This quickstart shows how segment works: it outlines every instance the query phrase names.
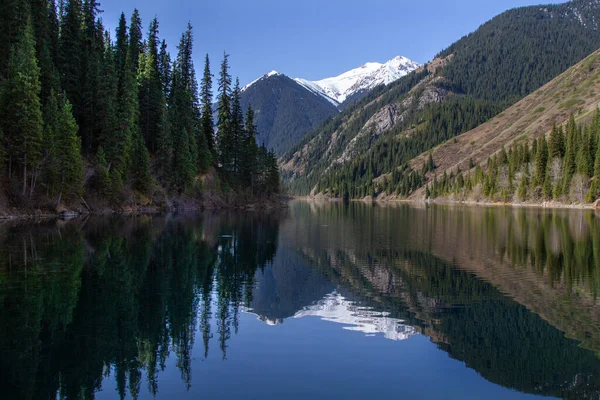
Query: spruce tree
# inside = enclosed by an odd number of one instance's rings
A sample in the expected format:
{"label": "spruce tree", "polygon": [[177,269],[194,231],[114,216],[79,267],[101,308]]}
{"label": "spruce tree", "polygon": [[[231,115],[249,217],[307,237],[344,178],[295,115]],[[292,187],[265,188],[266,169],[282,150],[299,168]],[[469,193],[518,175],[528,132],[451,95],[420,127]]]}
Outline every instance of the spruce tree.
{"label": "spruce tree", "polygon": [[46,103],[51,91],[58,91],[60,86],[59,78],[55,63],[55,46],[58,39],[58,30],[52,25],[58,22],[52,19],[55,18],[55,6],[53,1],[43,0],[30,0],[31,15],[36,43],[36,55],[40,69],[41,96],[42,108]]}
{"label": "spruce tree", "polygon": [[256,141],[256,128],[254,120],[254,112],[250,106],[249,106],[246,113],[245,126],[244,132],[245,136],[242,142],[242,149],[240,155],[240,178],[242,182],[249,186],[252,194],[254,194],[254,187],[256,179],[256,163],[258,148]]}
{"label": "spruce tree", "polygon": [[35,184],[34,173],[40,159],[42,141],[43,123],[40,99],[41,86],[39,79],[40,73],[35,54],[35,43],[31,23],[27,22],[23,33],[11,51],[11,55],[8,65],[7,76],[3,83],[0,102],[0,120],[1,128],[4,134],[9,156],[9,177],[19,169],[22,174],[22,193],[32,195]]}
{"label": "spruce tree", "polygon": [[96,22],[97,17],[100,11],[98,2],[94,0],[85,0],[83,7],[83,19],[84,23],[82,33],[81,66],[82,69],[80,87],[80,103],[78,113],[78,122],[83,149],[86,154],[93,154],[97,147],[99,138],[101,134],[101,121],[98,113],[102,99],[100,98],[99,91],[101,84],[100,80],[104,55],[104,47],[103,28],[101,24]]}
{"label": "spruce tree", "polygon": [[241,105],[241,91],[238,78],[236,81],[232,94],[231,111],[232,146],[231,147],[232,152],[231,156],[232,160],[232,171],[237,177],[239,173],[240,153],[244,135],[244,126],[243,113]]}
{"label": "spruce tree", "polygon": [[576,170],[576,145],[577,127],[572,113],[567,127],[566,145],[565,156],[563,162],[563,181],[561,193],[568,194],[569,192],[571,180]]}
{"label": "spruce tree", "polygon": [[537,151],[535,159],[536,171],[535,177],[533,185],[535,187],[543,185],[546,177],[547,166],[548,160],[548,149],[546,140],[544,135],[539,140]]}
{"label": "spruce tree", "polygon": [[81,117],[82,95],[81,90],[82,74],[84,71],[82,68],[82,55],[81,51],[83,43],[82,36],[83,19],[82,16],[82,4],[80,0],[66,0],[64,7],[64,14],[61,21],[59,45],[59,51],[57,59],[58,69],[60,73],[62,89],[66,92],[69,100],[73,105],[75,117],[78,122]]}
{"label": "spruce tree", "polygon": [[555,122],[552,129],[548,145],[549,149],[549,158],[551,159],[558,158],[562,158],[564,155],[564,146],[565,148],[564,139],[564,135],[562,131],[562,126],[559,130]]}
{"label": "spruce tree", "polygon": [[98,100],[96,114],[100,131],[99,132],[98,143],[104,148],[102,153],[106,160],[105,150],[112,156],[117,151],[116,149],[119,145],[118,141],[123,139],[119,131],[117,114],[118,100],[118,80],[115,69],[115,52],[108,31],[105,34],[105,50],[102,58],[98,92]]}
{"label": "spruce tree", "polygon": [[129,30],[129,52],[131,59],[131,65],[132,71],[135,75],[138,72],[140,55],[142,54],[143,50],[143,45],[142,41],[143,37],[142,28],[142,23],[138,9],[134,9],[133,13],[131,17],[130,25]]}
{"label": "spruce tree", "polygon": [[114,59],[115,61],[115,69],[118,79],[118,85],[120,89],[122,77],[124,72],[125,66],[127,59],[129,43],[129,38],[126,18],[124,13],[121,13],[118,26],[116,32],[115,55]]}
{"label": "spruce tree", "polygon": [[161,44],[160,51],[158,57],[158,63],[159,75],[162,86],[163,92],[166,99],[170,99],[171,75],[171,60],[170,55],[167,50],[167,45],[164,39]]}
{"label": "spruce tree", "polygon": [[54,192],[59,194],[59,198],[64,195],[66,196],[79,193],[83,179],[83,160],[81,154],[81,141],[77,134],[78,128],[75,120],[72,114],[72,107],[64,95],[59,100],[59,110],[58,125],[56,129],[54,159],[52,166],[58,176],[57,185]]}
{"label": "spruce tree", "polygon": [[206,138],[208,147],[210,151],[214,151],[214,126],[212,104],[213,97],[212,88],[212,75],[210,69],[210,63],[208,54],[206,54],[205,59],[204,71],[201,86],[201,96],[202,118],[202,130]]}
{"label": "spruce tree", "polygon": [[160,124],[163,117],[165,99],[161,84],[155,52],[150,49],[141,55],[140,60],[140,65],[138,77],[139,89],[140,124],[142,133],[146,144],[151,152],[155,152],[157,148],[157,142],[159,134]]}
{"label": "spruce tree", "polygon": [[218,83],[219,89],[218,102],[217,137],[219,149],[219,162],[222,169],[227,173],[232,171],[233,155],[233,149],[234,145],[233,140],[232,117],[231,112],[231,77],[229,73],[228,54],[225,53],[221,65]]}

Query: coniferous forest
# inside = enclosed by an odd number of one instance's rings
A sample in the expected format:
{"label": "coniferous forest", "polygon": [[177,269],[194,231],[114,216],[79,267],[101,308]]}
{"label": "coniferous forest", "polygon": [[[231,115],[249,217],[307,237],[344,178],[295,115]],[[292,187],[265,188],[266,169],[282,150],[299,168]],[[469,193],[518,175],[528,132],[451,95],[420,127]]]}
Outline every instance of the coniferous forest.
{"label": "coniferous forest", "polygon": [[[504,148],[499,152],[488,158],[486,166],[476,165],[474,173],[458,171],[448,174],[445,170],[440,177],[436,175],[426,189],[426,198],[446,197],[445,198],[501,201],[505,202],[552,201],[583,203],[591,203],[600,197],[600,108],[589,124],[577,124],[572,114],[566,126],[559,126],[555,123],[549,137],[543,136],[529,144],[526,140],[512,146],[508,151]],[[429,160],[423,167],[423,171],[434,171],[435,160],[430,156]]]}
{"label": "coniferous forest", "polygon": [[[204,177],[215,175],[215,186],[220,193],[233,193],[246,199],[269,196],[279,191],[279,173],[274,153],[257,144],[253,109],[241,109],[239,83],[233,83],[227,53],[223,57],[214,91],[210,60],[207,54],[201,77],[197,76],[193,59],[193,27],[189,24],[185,28],[173,57],[165,41],[160,39],[158,18],[148,22],[146,30],[137,9],[128,17],[123,13],[114,29],[103,22],[99,2],[92,0],[2,0],[0,6],[0,181],[6,195],[8,206],[54,207],[87,198],[100,199],[111,207],[134,201],[185,196],[198,199],[202,197]],[[213,119],[212,106],[213,98],[218,102],[218,119]]]}

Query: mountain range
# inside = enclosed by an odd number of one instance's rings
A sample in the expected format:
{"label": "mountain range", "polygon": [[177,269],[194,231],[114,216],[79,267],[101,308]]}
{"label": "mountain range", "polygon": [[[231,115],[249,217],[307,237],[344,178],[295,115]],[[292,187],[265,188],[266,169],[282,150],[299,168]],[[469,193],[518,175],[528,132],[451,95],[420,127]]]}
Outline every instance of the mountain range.
{"label": "mountain range", "polygon": [[389,84],[406,75],[421,65],[405,57],[399,56],[385,63],[370,62],[337,76],[315,81],[299,78],[293,79],[276,71],[271,71],[242,88],[241,103],[244,108],[250,106],[256,111],[256,123],[259,134],[258,140],[273,150],[280,156],[301,139],[307,132],[323,123],[326,119],[336,116],[339,112],[355,102],[375,87]]}
{"label": "mountain range", "polygon": [[[374,88],[336,115],[308,133],[279,160],[289,192],[297,195],[322,194],[328,197],[378,197],[390,194],[416,163],[411,161],[444,143],[452,142],[454,138],[483,124],[534,92],[600,48],[598,25],[600,18],[600,0],[574,0],[563,4],[523,7],[510,10],[499,15],[439,53],[432,61],[386,86]],[[586,106],[598,103],[598,97],[589,83],[586,94],[591,98],[571,98],[572,94],[560,92],[547,100],[540,91],[537,101],[546,101],[546,106],[531,109],[547,127],[555,117],[560,125],[571,112],[578,112],[583,100]],[[469,151],[478,151],[481,144],[488,151],[499,142],[490,137],[489,143],[475,141]],[[517,134],[530,141],[536,137],[525,125]],[[550,101],[563,106],[560,113],[547,114]],[[594,63],[590,61],[586,79],[593,78]],[[417,188],[426,182],[412,181],[411,188]],[[571,87],[573,91],[587,89]],[[460,140],[462,151],[466,144]]]}

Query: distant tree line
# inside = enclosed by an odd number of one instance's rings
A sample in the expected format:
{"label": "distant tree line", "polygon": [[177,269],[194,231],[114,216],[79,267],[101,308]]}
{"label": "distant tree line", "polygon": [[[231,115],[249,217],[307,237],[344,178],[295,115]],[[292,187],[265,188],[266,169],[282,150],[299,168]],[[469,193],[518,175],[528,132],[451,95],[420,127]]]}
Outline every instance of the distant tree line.
{"label": "distant tree line", "polygon": [[144,36],[139,12],[135,9],[129,21],[121,14],[114,41],[100,18],[100,4],[94,0],[62,0],[58,9],[55,0],[16,0],[0,2],[0,178],[15,203],[44,199],[52,202],[91,191],[116,203],[121,200],[125,189],[147,195],[159,186],[174,194],[199,194],[202,188],[197,175],[216,168],[224,186],[239,192],[265,195],[279,190],[279,174],[274,154],[256,143],[256,131],[252,109],[242,111],[239,105],[239,84],[232,89],[227,54],[221,67],[219,82],[219,111],[216,134],[211,108],[213,97],[210,63],[207,55],[202,78],[198,82],[193,60],[193,30],[189,23],[179,42],[176,57],[172,60],[164,40],[160,41],[158,20],[154,18]]}

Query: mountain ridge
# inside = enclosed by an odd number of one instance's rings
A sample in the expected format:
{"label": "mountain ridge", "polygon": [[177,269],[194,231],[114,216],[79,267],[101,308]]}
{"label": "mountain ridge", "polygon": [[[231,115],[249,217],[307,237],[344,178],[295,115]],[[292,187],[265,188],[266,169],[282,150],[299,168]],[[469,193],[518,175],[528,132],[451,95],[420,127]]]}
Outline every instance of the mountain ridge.
{"label": "mountain ridge", "polygon": [[314,82],[298,78],[293,78],[274,70],[252,81],[241,89],[241,103],[244,108],[250,106],[256,111],[256,121],[259,134],[258,139],[280,156],[296,143],[309,131],[315,128],[327,119],[336,115],[348,104],[356,101],[375,87],[388,84],[402,77],[421,65],[405,57],[399,56],[385,63],[367,63],[362,66],[333,77]]}
{"label": "mountain ridge", "polygon": [[[600,37],[595,24],[590,21],[600,21],[600,2],[587,0],[553,5],[523,7],[506,11],[480,26],[477,30],[462,38],[444,50],[430,63],[380,90],[375,90],[331,120],[312,131],[279,159],[289,192],[302,196],[327,191],[332,197],[341,197],[346,189],[352,199],[378,195],[377,178],[390,173],[395,169],[404,170],[411,159],[454,137],[478,126],[544,85],[600,47]],[[390,184],[395,187],[399,182],[394,181]]]}

